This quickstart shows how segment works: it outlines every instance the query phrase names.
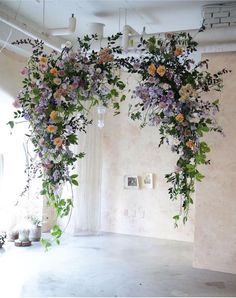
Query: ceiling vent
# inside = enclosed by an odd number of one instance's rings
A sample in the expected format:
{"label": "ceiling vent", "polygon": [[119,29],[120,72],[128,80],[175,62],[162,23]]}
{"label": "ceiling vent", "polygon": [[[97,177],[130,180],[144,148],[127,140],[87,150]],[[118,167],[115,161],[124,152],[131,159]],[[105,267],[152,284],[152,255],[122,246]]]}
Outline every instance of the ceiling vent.
{"label": "ceiling vent", "polygon": [[229,3],[215,4],[203,6],[203,21],[204,25],[208,28],[213,28],[222,27],[235,26],[236,24],[236,4],[235,2],[231,2]]}

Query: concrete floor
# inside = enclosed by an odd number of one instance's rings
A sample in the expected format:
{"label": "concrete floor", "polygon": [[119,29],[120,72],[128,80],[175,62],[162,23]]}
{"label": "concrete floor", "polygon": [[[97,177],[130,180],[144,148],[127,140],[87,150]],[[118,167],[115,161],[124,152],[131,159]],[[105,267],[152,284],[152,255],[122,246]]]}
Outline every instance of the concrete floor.
{"label": "concrete floor", "polygon": [[222,273],[196,269],[191,268],[192,252],[192,244],[182,242],[113,234],[105,234],[99,236],[75,237],[65,236],[60,246],[55,247],[46,253],[38,243],[34,243],[30,248],[18,248],[9,243],[0,252],[0,297],[55,297],[108,296],[202,296],[212,297],[221,296],[236,296],[236,275]]}

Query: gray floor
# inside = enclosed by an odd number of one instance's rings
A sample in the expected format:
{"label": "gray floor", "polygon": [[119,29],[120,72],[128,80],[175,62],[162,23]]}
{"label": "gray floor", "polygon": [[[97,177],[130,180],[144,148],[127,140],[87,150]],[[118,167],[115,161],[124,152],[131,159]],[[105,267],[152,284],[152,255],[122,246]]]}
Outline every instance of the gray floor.
{"label": "gray floor", "polygon": [[0,297],[64,297],[91,296],[205,296],[236,296],[236,275],[222,273],[196,269],[191,268],[192,252],[192,245],[188,243],[139,237],[110,234],[105,234],[100,236],[80,237],[65,237],[60,247],[55,247],[47,253],[35,242],[31,248],[18,248],[9,243],[4,249],[0,250]]}

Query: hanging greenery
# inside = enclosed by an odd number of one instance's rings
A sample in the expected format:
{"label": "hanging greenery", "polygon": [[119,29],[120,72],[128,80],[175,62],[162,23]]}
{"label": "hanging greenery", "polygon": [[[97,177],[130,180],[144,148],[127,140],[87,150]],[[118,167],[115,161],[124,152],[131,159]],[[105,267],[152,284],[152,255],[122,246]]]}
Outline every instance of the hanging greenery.
{"label": "hanging greenery", "polygon": [[190,207],[193,202],[192,196],[195,190],[195,181],[202,181],[204,175],[198,170],[198,166],[202,164],[210,164],[206,154],[210,151],[209,145],[203,140],[203,136],[207,133],[211,131],[222,133],[222,129],[218,126],[214,115],[219,111],[219,100],[208,101],[203,97],[209,90],[221,91],[223,87],[222,75],[229,71],[225,69],[213,75],[207,71],[208,65],[208,61],[206,60],[196,64],[191,57],[192,53],[196,51],[197,44],[189,34],[183,32],[176,34],[168,33],[163,36],[158,38],[152,37],[147,40],[141,40],[139,47],[142,53],[141,57],[137,59],[130,58],[130,62],[129,71],[134,73],[137,72],[141,77],[140,82],[133,92],[133,97],[140,100],[135,104],[130,107],[130,117],[134,120],[141,120],[141,127],[148,125],[159,127],[159,132],[161,137],[159,147],[165,142],[171,146],[171,150],[179,155],[175,170],[171,173],[166,175],[167,182],[171,184],[169,190],[170,200],[180,200],[180,213],[174,216],[176,226],[178,221],[182,216],[184,224],[187,220]]}
{"label": "hanging greenery", "polygon": [[[31,179],[37,177],[42,178],[42,188],[41,195],[46,196],[49,204],[55,209],[57,217],[64,217],[70,214],[73,203],[72,198],[62,198],[62,189],[66,183],[77,186],[77,173],[73,172],[77,160],[83,158],[85,153],[74,154],[70,145],[77,145],[79,141],[77,131],[86,132],[86,127],[92,123],[89,112],[92,107],[101,105],[105,107],[109,105],[114,108],[115,114],[119,113],[119,102],[125,100],[125,95],[120,96],[120,91],[124,89],[125,85],[116,72],[120,67],[118,59],[113,55],[121,53],[120,47],[114,45],[120,34],[108,38],[108,46],[97,52],[90,49],[91,43],[96,40],[96,36],[91,37],[86,36],[82,39],[78,39],[78,46],[74,52],[70,42],[67,42],[61,53],[53,52],[47,55],[44,49],[43,42],[38,40],[32,41],[30,39],[17,41],[16,44],[30,44],[34,50],[28,61],[28,65],[21,72],[24,77],[23,82],[23,87],[14,103],[17,109],[14,118],[24,118],[29,124],[29,132],[27,136],[33,144],[36,157],[32,159],[27,169],[28,179],[24,192],[28,190]],[[58,244],[62,231],[58,224],[52,228],[51,233]],[[51,244],[48,240],[42,240],[43,244],[47,249]],[[12,128],[16,122],[10,120],[9,124]]]}
{"label": "hanging greenery", "polygon": [[[77,145],[79,141],[77,135],[78,131],[86,132],[86,128],[91,122],[89,111],[93,106],[113,106],[115,114],[119,113],[120,102],[124,101],[126,96],[119,93],[126,87],[117,72],[122,66],[132,73],[138,73],[140,77],[140,82],[133,92],[133,97],[138,98],[139,102],[130,107],[130,118],[141,121],[141,127],[147,125],[158,126],[161,137],[160,146],[165,142],[171,146],[171,150],[179,155],[175,170],[171,173],[166,175],[167,182],[171,184],[169,191],[170,199],[180,201],[182,211],[174,217],[176,224],[182,215],[184,224],[187,220],[190,206],[193,202],[192,195],[195,190],[195,180],[200,181],[205,177],[198,171],[198,166],[202,164],[210,164],[206,154],[210,151],[208,144],[201,138],[208,132],[213,131],[222,133],[222,129],[216,124],[215,115],[219,108],[219,100],[209,101],[204,99],[204,94],[211,90],[222,91],[222,75],[228,71],[224,70],[212,75],[207,71],[208,61],[203,61],[197,64],[190,58],[192,53],[196,50],[197,44],[188,33],[173,34],[169,33],[162,37],[153,37],[147,40],[142,39],[138,46],[142,55],[138,58],[130,57],[124,58],[118,55],[122,53],[121,47],[115,45],[117,39],[122,35],[118,34],[108,38],[108,46],[97,52],[91,49],[91,43],[96,40],[96,36],[78,39],[78,46],[75,51],[68,41],[61,53],[53,52],[49,55],[45,52],[42,41],[20,40],[15,44],[28,44],[32,46],[33,52],[26,67],[22,70],[23,80],[23,87],[14,103],[16,107],[15,118],[23,118],[29,122],[29,132],[28,137],[34,145],[36,156],[27,168],[28,176],[26,191],[32,178],[39,176],[42,180],[42,189],[41,194],[47,197],[49,204],[55,208],[57,217],[61,217],[69,215],[73,206],[72,198],[62,198],[62,189],[65,183],[78,186],[77,173],[73,172],[77,160],[84,157],[85,153],[74,154],[70,145]],[[62,232],[59,226],[55,225],[52,230],[52,234],[59,245]],[[51,244],[48,240],[42,240],[43,245],[48,248]],[[10,121],[9,125],[13,127],[16,121]]]}

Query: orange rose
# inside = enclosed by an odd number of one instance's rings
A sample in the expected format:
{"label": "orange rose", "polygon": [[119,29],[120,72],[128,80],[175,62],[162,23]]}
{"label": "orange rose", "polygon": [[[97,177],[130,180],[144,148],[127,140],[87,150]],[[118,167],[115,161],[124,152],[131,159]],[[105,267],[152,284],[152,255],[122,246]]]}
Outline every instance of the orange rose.
{"label": "orange rose", "polygon": [[58,71],[57,68],[52,68],[51,70],[50,68],[50,72],[53,76],[57,76],[58,75]]}
{"label": "orange rose", "polygon": [[162,77],[165,75],[166,71],[166,69],[164,65],[159,65],[157,69],[156,70],[156,71],[158,74],[159,75]]}
{"label": "orange rose", "polygon": [[156,70],[156,67],[153,63],[148,66],[148,71],[149,75],[153,75],[152,76],[155,74]]}
{"label": "orange rose", "polygon": [[178,46],[175,50],[174,54],[176,55],[174,56],[179,56],[183,54],[183,49],[179,47]]}
{"label": "orange rose", "polygon": [[61,146],[63,141],[62,140],[60,137],[56,137],[58,138],[55,138],[53,142],[55,146],[59,146],[57,147]]}
{"label": "orange rose", "polygon": [[195,145],[195,144],[192,140],[188,140],[186,143],[186,146],[191,149],[194,149]]}
{"label": "orange rose", "polygon": [[50,114],[50,118],[53,120],[55,120],[57,118],[58,114],[58,112],[56,111],[52,111]]}
{"label": "orange rose", "polygon": [[184,117],[183,114],[179,113],[175,118],[177,122],[183,123],[182,122],[184,121]]}
{"label": "orange rose", "polygon": [[49,133],[53,133],[56,132],[57,128],[55,125],[48,125],[47,130]]}

